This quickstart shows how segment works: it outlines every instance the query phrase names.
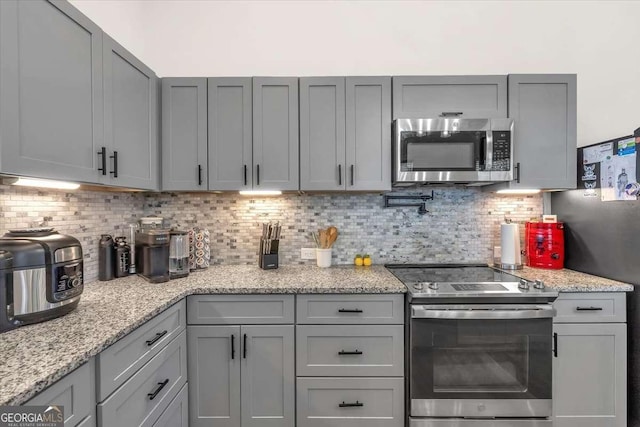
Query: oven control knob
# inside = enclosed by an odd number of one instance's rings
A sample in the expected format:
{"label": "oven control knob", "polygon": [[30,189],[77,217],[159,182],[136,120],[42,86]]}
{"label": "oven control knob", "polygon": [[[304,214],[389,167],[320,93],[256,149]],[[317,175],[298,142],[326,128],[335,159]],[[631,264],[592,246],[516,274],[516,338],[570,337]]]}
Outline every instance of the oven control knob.
{"label": "oven control knob", "polygon": [[413,283],[413,288],[417,290],[423,290],[424,286],[424,284],[422,283],[415,283],[414,285]]}
{"label": "oven control knob", "polygon": [[439,286],[438,283],[434,282],[430,282],[432,283],[429,283],[428,287],[433,290],[438,290]]}
{"label": "oven control knob", "polygon": [[524,290],[528,290],[529,288],[529,284],[527,280],[523,279],[521,279],[518,285],[518,288]]}
{"label": "oven control knob", "polygon": [[545,288],[544,282],[540,280],[535,280],[534,284],[534,288],[537,289],[541,290]]}
{"label": "oven control knob", "polygon": [[478,405],[478,410],[479,412],[483,412],[487,409],[486,408],[485,404],[482,403]]}

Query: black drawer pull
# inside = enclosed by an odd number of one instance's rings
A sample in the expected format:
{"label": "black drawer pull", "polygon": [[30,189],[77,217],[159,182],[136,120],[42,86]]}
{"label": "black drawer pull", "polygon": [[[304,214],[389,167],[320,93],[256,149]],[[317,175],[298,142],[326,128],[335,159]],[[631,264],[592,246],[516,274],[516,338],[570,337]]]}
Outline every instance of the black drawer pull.
{"label": "black drawer pull", "polygon": [[244,334],[243,337],[243,358],[246,359],[247,357],[247,334]]}
{"label": "black drawer pull", "polygon": [[338,166],[338,185],[341,186],[342,184],[342,166],[340,163]]}
{"label": "black drawer pull", "polygon": [[260,167],[258,163],[256,166],[256,185],[259,186],[260,184]]}
{"label": "black drawer pull", "polygon": [[555,333],[553,335],[553,351],[554,357],[558,358],[558,335],[559,334]]}
{"label": "black drawer pull", "polygon": [[152,392],[147,394],[149,398],[149,400],[153,400],[169,382],[169,379],[167,379],[162,382],[158,383],[158,386],[155,391]]}
{"label": "black drawer pull", "polygon": [[106,161],[107,161],[106,156],[107,158],[106,151],[106,147],[101,147],[101,151],[96,152],[100,157],[101,155],[101,166],[102,167],[98,168],[98,171],[102,172],[102,176],[107,174],[107,170]]}
{"label": "black drawer pull", "polygon": [[247,186],[247,166],[246,164],[243,166],[244,170],[244,186]]}
{"label": "black drawer pull", "polygon": [[338,405],[340,408],[353,407],[362,407],[365,405],[357,400],[355,403],[345,403],[344,401]]}
{"label": "black drawer pull", "polygon": [[363,313],[363,310],[359,309],[349,309],[341,308],[337,310],[339,311],[337,312],[342,313]]}
{"label": "black drawer pull", "polygon": [[601,307],[576,307],[576,311],[601,311],[604,309]]}
{"label": "black drawer pull", "polygon": [[356,166],[352,165],[350,167],[350,172],[351,186],[354,186],[354,181],[355,167]]}
{"label": "black drawer pull", "polygon": [[232,360],[235,359],[235,335],[232,334],[231,337],[231,358]]}
{"label": "black drawer pull", "polygon": [[163,331],[158,333],[157,332],[154,338],[150,340],[147,340],[146,343],[148,346],[152,346],[153,345],[165,335],[166,335],[168,331],[166,330]]}
{"label": "black drawer pull", "polygon": [[202,165],[199,164],[198,167],[198,185],[201,186],[203,182],[202,179]]}
{"label": "black drawer pull", "polygon": [[363,353],[363,352],[356,349],[355,351],[348,351],[340,350],[338,353],[338,355],[362,355]]}
{"label": "black drawer pull", "polygon": [[118,176],[118,152],[116,151],[114,151],[112,156],[109,157],[112,159],[113,159],[113,171],[110,172],[110,174],[112,174],[114,178],[117,178]]}
{"label": "black drawer pull", "polygon": [[463,115],[463,112],[442,112],[440,115],[440,117],[458,117]]}

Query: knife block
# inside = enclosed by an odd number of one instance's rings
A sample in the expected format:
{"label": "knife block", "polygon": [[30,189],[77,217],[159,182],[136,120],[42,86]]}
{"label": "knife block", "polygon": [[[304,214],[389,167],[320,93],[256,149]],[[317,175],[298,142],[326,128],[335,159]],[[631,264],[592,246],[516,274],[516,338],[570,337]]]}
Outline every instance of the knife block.
{"label": "knife block", "polygon": [[261,239],[260,243],[259,258],[259,267],[266,270],[271,269],[278,269],[278,254],[279,240],[271,240]]}

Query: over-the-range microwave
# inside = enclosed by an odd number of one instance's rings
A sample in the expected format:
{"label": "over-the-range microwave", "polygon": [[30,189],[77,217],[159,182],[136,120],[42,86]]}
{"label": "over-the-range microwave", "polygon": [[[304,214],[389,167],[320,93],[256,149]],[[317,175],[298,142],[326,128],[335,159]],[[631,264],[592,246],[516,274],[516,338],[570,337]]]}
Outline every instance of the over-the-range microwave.
{"label": "over-the-range microwave", "polygon": [[413,185],[420,183],[460,183],[479,185],[512,180],[514,176],[513,153],[513,145],[514,123],[512,119],[471,119],[451,117],[425,119],[398,119],[394,120],[393,167],[393,186]]}

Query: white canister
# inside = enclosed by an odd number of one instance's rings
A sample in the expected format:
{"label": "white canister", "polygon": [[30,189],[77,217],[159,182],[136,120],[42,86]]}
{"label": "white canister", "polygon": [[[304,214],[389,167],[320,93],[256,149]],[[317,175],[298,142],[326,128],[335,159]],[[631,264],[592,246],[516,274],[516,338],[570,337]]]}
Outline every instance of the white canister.
{"label": "white canister", "polygon": [[317,266],[320,267],[327,268],[325,267],[330,267],[332,263],[332,249],[325,249],[317,248],[316,250],[316,254]]}
{"label": "white canister", "polygon": [[515,223],[506,223],[501,225],[501,263],[500,267],[504,269],[518,269],[522,268],[519,226]]}

